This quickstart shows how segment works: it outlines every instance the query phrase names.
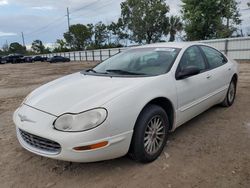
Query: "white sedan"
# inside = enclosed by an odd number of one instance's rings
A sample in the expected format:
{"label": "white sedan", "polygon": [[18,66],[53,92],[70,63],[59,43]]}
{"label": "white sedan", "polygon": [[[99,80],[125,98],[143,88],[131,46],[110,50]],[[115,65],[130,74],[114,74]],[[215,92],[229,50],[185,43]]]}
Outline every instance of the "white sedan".
{"label": "white sedan", "polygon": [[146,163],[155,160],[161,153],[165,146],[169,132],[216,104],[220,104],[227,107],[232,105],[235,98],[238,75],[238,66],[236,62],[230,59],[214,48],[200,43],[159,43],[133,48],[110,58],[99,64],[92,69],[72,74],[56,80],[42,86],[29,94],[13,115],[14,122],[16,126],[17,137],[21,145],[29,151],[39,155],[56,159],[77,162],[90,162],[111,159],[129,154],[135,160]]}

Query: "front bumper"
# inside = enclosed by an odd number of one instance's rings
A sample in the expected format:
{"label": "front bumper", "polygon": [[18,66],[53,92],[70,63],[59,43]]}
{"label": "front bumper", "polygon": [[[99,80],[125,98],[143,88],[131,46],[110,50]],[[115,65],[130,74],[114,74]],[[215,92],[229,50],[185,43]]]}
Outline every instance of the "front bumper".
{"label": "front bumper", "polygon": [[[116,158],[125,155],[128,151],[132,137],[133,131],[129,131],[119,134],[113,135],[110,127],[108,119],[101,125],[94,129],[87,131],[72,133],[58,131],[54,129],[52,124],[57,117],[38,110],[33,108],[26,105],[22,105],[21,107],[16,110],[13,116],[13,119],[16,126],[17,136],[20,143],[24,148],[33,153],[43,156],[60,160],[76,162],[90,162],[106,160]],[[42,149],[35,144],[31,144],[25,140],[21,134],[20,130],[37,137],[42,138],[58,143],[61,147],[59,152],[54,152],[46,151],[46,149]],[[106,140],[109,144],[100,148],[90,150],[78,151],[74,150],[73,148],[81,146],[85,146],[101,142]],[[22,116],[26,116],[28,120],[26,121],[21,121],[20,115]]]}

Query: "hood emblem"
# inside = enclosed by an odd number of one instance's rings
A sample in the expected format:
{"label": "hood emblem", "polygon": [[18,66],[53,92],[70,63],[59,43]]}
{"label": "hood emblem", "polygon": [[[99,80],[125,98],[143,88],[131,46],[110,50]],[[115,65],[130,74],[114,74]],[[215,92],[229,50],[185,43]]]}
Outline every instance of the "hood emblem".
{"label": "hood emblem", "polygon": [[30,119],[26,116],[24,115],[18,114],[19,118],[20,118],[21,122],[26,122],[24,121],[34,123],[36,122]]}

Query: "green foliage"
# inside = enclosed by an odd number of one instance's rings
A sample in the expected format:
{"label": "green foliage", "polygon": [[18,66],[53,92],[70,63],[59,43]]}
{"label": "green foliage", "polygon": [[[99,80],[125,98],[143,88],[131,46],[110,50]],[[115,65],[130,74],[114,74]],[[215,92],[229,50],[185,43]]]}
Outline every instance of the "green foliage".
{"label": "green foliage", "polygon": [[45,51],[45,47],[42,42],[41,40],[34,40],[32,43],[31,49],[36,53],[40,54],[45,53],[47,53]]}
{"label": "green foliage", "polygon": [[29,50],[27,50],[25,54],[26,55],[28,56],[35,55],[37,54],[33,51]]}
{"label": "green foliage", "polygon": [[183,25],[181,21],[180,17],[176,16],[171,16],[169,19],[169,26],[168,31],[170,35],[169,41],[171,41],[169,42],[175,41],[175,36],[177,32],[182,30],[183,29]]}
{"label": "green foliage", "polygon": [[128,36],[128,31],[126,29],[125,24],[124,24],[122,19],[120,17],[117,22],[116,24],[116,22],[112,22],[111,24],[107,26],[107,28],[109,32],[109,43],[110,45],[111,41],[115,41],[113,42],[117,45],[119,45],[121,40],[125,40],[128,39],[129,35]]}
{"label": "green foliage", "polygon": [[61,39],[57,39],[56,44],[56,46],[53,50],[53,52],[57,53],[60,52],[66,52],[70,50],[67,48],[67,44],[65,40]]}
{"label": "green foliage", "polygon": [[90,26],[86,26],[82,24],[77,24],[75,25],[71,25],[68,32],[64,33],[64,37],[66,42],[68,46],[70,46],[72,50],[84,50],[91,41],[92,34]]}
{"label": "green foliage", "polygon": [[105,44],[98,48],[95,48],[97,47],[93,44],[94,45],[90,45],[85,49],[88,50],[103,49],[115,48],[119,48],[124,46],[122,44],[110,43],[109,44]]}
{"label": "green foliage", "polygon": [[[71,25],[68,32],[64,33],[64,39],[58,39],[56,42],[56,46],[53,50],[53,52],[64,52],[76,50],[111,48],[122,47],[124,43],[126,45],[128,40],[141,44],[146,43],[161,42],[167,39],[164,36],[170,35],[169,41],[174,41],[176,33],[184,29],[186,34],[186,40],[202,40],[216,38],[230,37],[235,30],[236,32],[236,26],[241,23],[237,0],[182,0],[182,16],[183,20],[177,16],[172,16],[168,17],[169,7],[164,0],[126,0],[121,3],[121,16],[117,21],[107,25],[101,22],[86,25],[80,24]],[[35,40],[32,44],[32,51],[28,51],[18,43],[12,43],[9,48],[8,45],[3,46],[0,55],[4,55],[10,53],[21,53],[25,54],[40,53],[51,53],[50,48],[45,48],[41,40]]]}
{"label": "green foliage", "polygon": [[183,3],[182,8],[182,13],[183,19],[185,23],[185,31],[187,35],[187,40],[202,40],[215,38],[219,38],[230,37],[235,30],[237,25],[241,23],[239,11],[237,7],[238,3],[234,0],[182,0]]}
{"label": "green foliage", "polygon": [[102,46],[108,38],[108,35],[107,26],[101,22],[99,22],[94,26],[93,30],[94,38],[94,44],[96,47],[97,48],[101,48]]}
{"label": "green foliage", "polygon": [[44,49],[43,53],[46,54],[51,53],[51,49],[48,47]]}
{"label": "green foliage", "polygon": [[23,46],[17,42],[13,42],[15,43],[11,43],[8,50],[9,53],[14,53],[25,54],[26,52],[26,47]]}
{"label": "green foliage", "polygon": [[164,0],[127,0],[121,3],[121,16],[122,20],[126,27],[132,31],[131,39],[136,42],[141,43],[147,43],[156,42],[160,40],[163,34],[167,29],[168,26],[167,21],[166,13],[169,13],[169,8]]}

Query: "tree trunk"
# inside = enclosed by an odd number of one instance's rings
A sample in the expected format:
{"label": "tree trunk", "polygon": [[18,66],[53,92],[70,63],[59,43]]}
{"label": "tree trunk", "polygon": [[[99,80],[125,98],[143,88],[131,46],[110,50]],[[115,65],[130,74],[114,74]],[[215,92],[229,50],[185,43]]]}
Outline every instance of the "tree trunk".
{"label": "tree trunk", "polygon": [[172,33],[170,33],[169,43],[170,42],[176,41],[175,40],[175,35]]}
{"label": "tree trunk", "polygon": [[147,33],[146,43],[149,44],[151,43],[152,39],[152,35],[149,33]]}

